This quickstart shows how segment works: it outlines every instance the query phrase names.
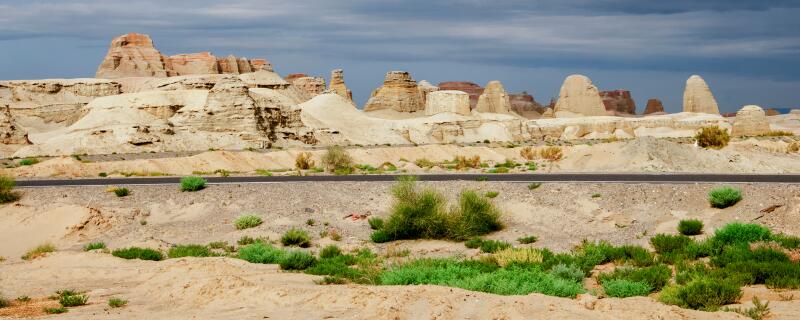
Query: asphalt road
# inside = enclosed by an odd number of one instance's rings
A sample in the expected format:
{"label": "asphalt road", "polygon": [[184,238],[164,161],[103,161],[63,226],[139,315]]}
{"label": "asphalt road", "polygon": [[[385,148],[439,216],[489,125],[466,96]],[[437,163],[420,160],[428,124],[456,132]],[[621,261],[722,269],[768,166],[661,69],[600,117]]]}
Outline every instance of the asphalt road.
{"label": "asphalt road", "polygon": [[[556,173],[552,174],[427,174],[417,175],[420,181],[452,181],[465,180],[474,181],[479,180],[505,182],[549,182],[612,183],[800,183],[800,175],[796,174],[647,174],[612,173]],[[253,176],[231,177],[205,177],[210,184],[269,183],[294,182],[369,182],[392,181],[397,177],[393,175],[350,175],[342,176],[320,175],[311,176]],[[145,185],[178,184],[181,177],[139,177],[135,178],[103,178],[81,179],[25,180],[17,180],[17,187],[89,186],[108,185]]]}

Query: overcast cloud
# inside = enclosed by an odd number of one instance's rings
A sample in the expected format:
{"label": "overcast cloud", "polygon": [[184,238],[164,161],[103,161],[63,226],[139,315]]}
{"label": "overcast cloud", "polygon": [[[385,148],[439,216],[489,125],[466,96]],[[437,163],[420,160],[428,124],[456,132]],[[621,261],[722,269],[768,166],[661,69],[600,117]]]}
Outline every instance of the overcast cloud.
{"label": "overcast cloud", "polygon": [[549,0],[541,1],[501,0],[375,1],[365,0],[260,1],[250,0],[206,1],[153,1],[89,0],[66,1],[0,0],[0,79],[92,77],[112,37],[129,32],[150,33],[158,49],[167,54],[210,51],[218,55],[236,54],[242,56],[268,58],[282,75],[297,72],[327,76],[332,68],[344,67],[346,81],[361,104],[389,70],[409,70],[416,80],[443,81],[472,81],[483,85],[490,80],[501,80],[509,91],[529,91],[543,104],[556,95],[564,77],[577,72],[589,76],[601,90],[630,89],[641,110],[648,97],[661,97],[669,111],[679,111],[683,84],[691,74],[700,74],[708,81],[724,111],[734,111],[746,104],[758,104],[767,107],[799,107],[800,85],[800,1],[733,1]]}

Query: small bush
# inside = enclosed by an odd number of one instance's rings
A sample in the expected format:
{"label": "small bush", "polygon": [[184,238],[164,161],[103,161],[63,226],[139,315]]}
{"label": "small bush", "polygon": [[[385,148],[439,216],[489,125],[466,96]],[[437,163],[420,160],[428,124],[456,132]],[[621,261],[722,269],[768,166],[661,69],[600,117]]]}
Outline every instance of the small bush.
{"label": "small bush", "polygon": [[353,159],[345,149],[339,146],[332,146],[327,149],[325,155],[324,153],[321,159],[326,168],[329,172],[333,172],[346,170],[351,171],[353,166]]}
{"label": "small bush", "polygon": [[550,147],[545,147],[540,150],[540,154],[541,158],[554,162],[560,160],[563,156],[562,148],[554,146],[548,146]]}
{"label": "small bush", "polygon": [[105,172],[101,172],[97,175],[100,177],[106,177],[109,175]]}
{"label": "small bush", "polygon": [[537,153],[535,149],[529,146],[527,147],[523,147],[520,151],[520,156],[521,156],[525,159],[530,161],[535,159],[537,155]]}
{"label": "small bush", "polygon": [[312,159],[312,154],[307,152],[301,152],[296,156],[295,163],[295,167],[298,169],[303,170],[307,170],[313,168],[315,164],[313,160]]}
{"label": "small bush", "polygon": [[124,187],[114,188],[114,192],[117,197],[124,197],[129,195],[130,193],[129,189],[128,189]]}
{"label": "small bush", "polygon": [[249,245],[255,243],[260,240],[254,238],[250,236],[242,236],[238,241],[237,239],[237,244],[241,246]]}
{"label": "small bush", "polygon": [[766,318],[770,314],[769,301],[762,303],[758,297],[754,296],[752,300],[753,307],[749,308],[727,308],[729,307],[722,308],[722,311],[731,312],[735,312],[750,318],[754,320],[761,320]]}
{"label": "small bush", "polygon": [[456,165],[455,167],[457,170],[461,170],[469,168],[479,168],[481,163],[480,158],[478,155],[468,158],[464,156],[458,156],[454,159],[453,163],[454,161]]}
{"label": "small bush", "polygon": [[696,134],[694,138],[699,146],[703,148],[721,149],[728,145],[730,140],[730,136],[727,130],[721,128],[717,126],[710,126],[708,127],[704,127]]}
{"label": "small bush", "polygon": [[554,276],[563,279],[580,283],[584,280],[585,274],[581,269],[574,265],[569,265],[561,263],[556,265],[552,267],[549,273]]}
{"label": "small bush", "polygon": [[368,221],[370,228],[374,230],[378,230],[382,229],[384,224],[384,220],[381,218],[377,217],[373,217],[368,220]]}
{"label": "small bush", "polygon": [[721,228],[716,230],[713,237],[709,240],[718,248],[727,245],[742,244],[768,240],[772,237],[772,234],[768,227],[756,224],[730,223]]}
{"label": "small bush", "polygon": [[261,242],[257,242],[240,248],[237,253],[238,258],[252,263],[271,264],[278,263],[286,252],[283,250],[273,247],[272,245]]}
{"label": "small bush", "polygon": [[541,250],[532,248],[512,248],[508,247],[503,249],[499,250],[492,254],[492,256],[499,266],[504,267],[514,264],[521,264],[525,265],[541,263],[543,259],[543,254]]}
{"label": "small bush", "polygon": [[33,165],[40,162],[39,161],[37,158],[26,158],[19,161],[19,165],[24,166],[28,166]]}
{"label": "small bush", "polygon": [[476,192],[470,190],[466,190],[461,192],[459,199],[459,205],[450,212],[447,221],[449,225],[447,228],[449,232],[444,238],[459,240],[464,240],[474,236],[487,234],[502,229],[502,225],[500,221],[500,212],[488,198],[480,197]]}
{"label": "small bush", "polygon": [[32,260],[44,256],[45,254],[55,252],[56,250],[55,246],[49,243],[45,243],[34,248],[30,250],[24,255],[21,258],[24,260]]}
{"label": "small bush", "polygon": [[168,258],[194,257],[205,257],[214,256],[214,254],[207,246],[192,244],[188,245],[180,245],[170,248],[167,254]]}
{"label": "small bush", "polygon": [[717,188],[712,190],[709,194],[709,201],[712,207],[719,208],[726,208],[731,206],[742,200],[742,195],[740,190],[729,187],[725,187]]}
{"label": "small bush", "polygon": [[635,296],[646,296],[652,291],[652,287],[646,283],[631,281],[623,279],[616,279],[614,280],[610,280],[603,283],[603,287],[604,291],[607,295],[612,297],[623,298]]}
{"label": "small bush", "polygon": [[484,195],[488,198],[496,198],[499,194],[499,192],[495,191],[487,191]]}
{"label": "small bush", "polygon": [[81,306],[86,304],[88,300],[88,295],[78,294],[72,290],[64,290],[58,292],[59,298],[59,302],[62,307],[70,307]]}
{"label": "small bush", "polygon": [[187,176],[180,179],[181,186],[181,191],[187,192],[193,192],[198,191],[204,188],[207,182],[204,178],[196,176]]}
{"label": "small bush", "polygon": [[288,270],[303,270],[308,268],[312,266],[317,260],[310,254],[306,252],[302,251],[291,251],[283,255],[279,262],[281,269]]}
{"label": "small bush", "polygon": [[599,274],[598,279],[603,283],[614,280],[625,280],[633,282],[645,283],[652,291],[656,291],[660,290],[668,283],[672,276],[672,270],[667,265],[661,264],[640,268],[624,267],[620,267],[609,273]]}
{"label": "small bush", "polygon": [[689,282],[685,286],[665,287],[662,291],[658,299],[665,303],[676,305],[687,308],[711,311],[715,311],[721,306],[734,303],[738,301],[742,294],[741,290],[738,284],[728,281],[718,279],[704,278],[699,278]]}
{"label": "small bush", "polygon": [[488,173],[499,174],[509,173],[509,168],[505,167],[496,167],[487,171]]}
{"label": "small bush", "polygon": [[309,236],[307,232],[303,230],[293,228],[289,230],[283,235],[281,239],[281,243],[285,246],[298,246],[304,248],[310,246],[310,240]]}
{"label": "small bush", "polygon": [[691,236],[692,235],[697,235],[702,234],[703,224],[700,220],[692,219],[687,220],[680,220],[678,227],[678,231],[683,235]]}
{"label": "small bush", "polygon": [[480,248],[481,252],[490,253],[494,253],[504,249],[511,248],[511,244],[503,241],[491,240],[482,240],[480,244]]}
{"label": "small bush", "polygon": [[386,231],[382,230],[376,230],[376,231],[372,233],[370,237],[373,242],[376,243],[383,243],[388,242],[393,240]]}
{"label": "small bush", "polygon": [[133,247],[128,248],[124,248],[113,250],[112,253],[113,256],[125,259],[135,259],[157,261],[163,260],[163,254],[159,251],[147,248]]}
{"label": "small bush", "polygon": [[467,248],[474,249],[480,248],[482,243],[483,243],[483,239],[477,238],[473,238],[468,240],[464,243]]}
{"label": "small bush", "polygon": [[523,237],[517,239],[519,243],[524,244],[528,244],[535,243],[538,239],[536,236],[532,235]]}
{"label": "small bush", "polygon": [[108,300],[108,305],[112,308],[119,308],[125,306],[128,302],[129,301],[118,298],[112,298]]}
{"label": "small bush", "polygon": [[414,164],[421,168],[430,168],[434,166],[436,164],[426,158],[419,158],[414,161]]}
{"label": "small bush", "polygon": [[250,214],[251,215],[246,215],[238,217],[234,222],[236,229],[240,230],[257,227],[263,223],[262,218],[258,216]]}
{"label": "small bush", "polygon": [[650,241],[651,244],[657,253],[664,254],[683,251],[686,246],[692,242],[691,238],[681,235],[672,235],[658,234],[651,238]]}
{"label": "small bush", "polygon": [[530,190],[534,190],[539,188],[540,186],[541,188],[542,183],[538,183],[538,182],[536,183],[532,183],[528,185],[528,189]]}
{"label": "small bush", "polygon": [[106,247],[105,243],[99,242],[88,243],[84,248],[84,251],[88,251],[101,249],[105,249]]}
{"label": "small bush", "polygon": [[329,245],[325,247],[324,247],[320,253],[320,257],[321,259],[325,259],[334,258],[342,255],[340,248],[335,245]]}
{"label": "small bush", "polygon": [[0,176],[0,203],[4,203],[13,202],[19,199],[19,194],[13,191],[16,184],[13,178],[1,175]]}
{"label": "small bush", "polygon": [[58,306],[60,307],[45,307],[43,310],[46,312],[44,313],[53,314],[59,314],[68,312],[68,309],[62,306]]}

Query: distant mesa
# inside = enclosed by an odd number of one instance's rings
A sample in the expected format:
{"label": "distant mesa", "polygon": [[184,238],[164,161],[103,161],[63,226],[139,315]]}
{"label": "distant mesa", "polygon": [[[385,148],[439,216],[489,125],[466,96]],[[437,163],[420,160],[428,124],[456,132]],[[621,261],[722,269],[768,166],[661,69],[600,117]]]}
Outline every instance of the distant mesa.
{"label": "distant mesa", "polygon": [[636,114],[636,105],[631,96],[631,92],[627,90],[615,90],[611,91],[601,91],[600,94],[606,110],[615,114],[619,114],[632,115]]}
{"label": "distant mesa", "polygon": [[570,75],[565,80],[561,88],[559,96],[554,109],[556,117],[594,116],[603,116],[608,115],[605,105],[596,86],[594,86],[588,77],[581,75]]}
{"label": "distant mesa", "polygon": [[652,98],[647,101],[647,104],[643,114],[646,115],[657,113],[662,113],[664,112],[664,108],[661,99]]}
{"label": "distant mesa", "polygon": [[262,70],[272,71],[272,66],[266,59],[256,59],[238,58],[232,55],[223,58],[217,57],[208,52],[181,54],[166,56],[156,49],[150,37],[146,34],[130,33],[113,39],[107,54],[95,73],[97,78],[113,79],[131,77],[164,77],[203,74],[241,74],[254,72]]}
{"label": "distant mesa", "polygon": [[527,92],[523,91],[522,93],[513,93],[509,94],[509,98],[511,105],[512,110],[518,114],[526,118],[532,119],[539,118],[545,110],[545,108],[535,100],[533,96]]}
{"label": "distant mesa", "polygon": [[686,82],[683,99],[683,112],[705,113],[718,115],[720,114],[717,103],[709,87],[703,78],[697,75],[692,75]]}
{"label": "distant mesa", "polygon": [[440,90],[455,90],[465,92],[469,95],[470,103],[470,108],[475,109],[477,105],[480,95],[483,94],[484,88],[477,84],[472,82],[458,81],[447,81],[445,82],[440,82],[438,86]]}
{"label": "distant mesa", "polygon": [[411,112],[422,111],[426,108],[422,103],[422,99],[420,95],[420,91],[416,82],[407,71],[389,71],[386,75],[382,86],[374,90],[371,95],[364,108],[364,111],[372,111],[388,109],[400,112]]}

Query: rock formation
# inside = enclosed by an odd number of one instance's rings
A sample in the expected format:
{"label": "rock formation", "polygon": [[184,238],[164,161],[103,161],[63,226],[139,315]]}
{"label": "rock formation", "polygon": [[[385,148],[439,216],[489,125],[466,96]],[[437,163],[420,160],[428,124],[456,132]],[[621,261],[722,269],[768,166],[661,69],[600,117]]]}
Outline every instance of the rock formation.
{"label": "rock formation", "polygon": [[440,89],[429,82],[427,80],[423,80],[418,83],[418,87],[420,92],[421,100],[421,105],[425,105],[426,102],[426,98],[428,94],[434,91],[438,91]]}
{"label": "rock formation", "polygon": [[629,90],[614,90],[612,91],[601,91],[600,94],[606,110],[615,113],[627,114],[631,115],[635,114],[636,107],[635,102],[632,98]]}
{"label": "rock formation", "polygon": [[478,100],[484,89],[477,84],[470,82],[449,81],[447,82],[442,82],[438,84],[439,90],[455,90],[465,92],[469,94],[470,102],[470,106],[473,110],[477,105]]}
{"label": "rock formation", "polygon": [[513,111],[522,116],[528,118],[537,118],[545,111],[545,107],[540,104],[536,102],[533,96],[524,91],[521,93],[509,94],[510,103]]}
{"label": "rock formation", "polygon": [[647,101],[647,104],[643,114],[646,115],[656,113],[663,113],[664,111],[663,105],[660,99],[652,98]]}
{"label": "rock formation", "polygon": [[555,118],[555,113],[553,108],[549,107],[547,108],[546,108],[541,117],[544,118]]}
{"label": "rock formation", "polygon": [[307,93],[312,97],[322,93],[326,90],[326,85],[324,77],[311,77],[305,74],[288,74],[284,79],[295,86],[299,89]]}
{"label": "rock formation", "polygon": [[163,77],[200,74],[240,74],[263,70],[272,71],[272,66],[264,59],[249,60],[245,58],[237,58],[232,55],[225,58],[218,58],[208,52],[185,54],[180,54],[168,57],[164,55],[155,48],[151,39],[147,34],[129,33],[112,40],[108,53],[98,68],[96,77],[110,79],[130,77]]}
{"label": "rock formation", "polygon": [[732,132],[732,136],[755,136],[765,134],[770,131],[770,124],[766,117],[765,111],[761,107],[753,105],[748,105],[739,110],[736,115],[733,125]]}
{"label": "rock formation", "polygon": [[687,80],[683,98],[683,112],[690,112],[714,114],[720,115],[717,103],[711,91],[703,78],[697,75],[693,75]]}
{"label": "rock formation", "polygon": [[44,123],[70,125],[83,115],[82,107],[97,97],[116,95],[122,93],[120,84],[111,80],[95,79],[54,79],[52,80],[32,80],[0,81],[0,106],[9,105],[12,116],[17,117],[32,117],[37,118]]}
{"label": "rock formation", "polygon": [[425,107],[421,102],[421,98],[420,91],[415,80],[411,76],[408,72],[400,71],[389,71],[386,75],[382,86],[374,90],[371,95],[364,108],[364,111],[371,111],[389,109],[401,112],[414,112],[423,110]]}
{"label": "rock formation", "polygon": [[16,124],[11,114],[9,106],[5,105],[6,106],[0,106],[0,144],[30,144],[27,133],[20,127]]}
{"label": "rock formation", "polygon": [[454,113],[462,115],[470,115],[469,95],[465,92],[453,90],[441,90],[439,91],[432,92],[428,95],[425,107],[425,114],[429,116],[441,113]]}
{"label": "rock formation", "polygon": [[511,113],[511,104],[509,96],[506,92],[500,81],[490,81],[486,86],[484,91],[479,97],[475,110],[479,112],[498,113]]}
{"label": "rock formation", "polygon": [[344,81],[343,70],[341,69],[335,69],[331,71],[331,77],[330,81],[329,90],[330,90],[352,101],[352,93],[346,86]]}
{"label": "rock formation", "polygon": [[603,116],[608,115],[597,88],[592,83],[588,77],[581,75],[572,75],[566,78],[561,88],[559,97],[554,108],[555,115],[559,117],[590,116]]}

